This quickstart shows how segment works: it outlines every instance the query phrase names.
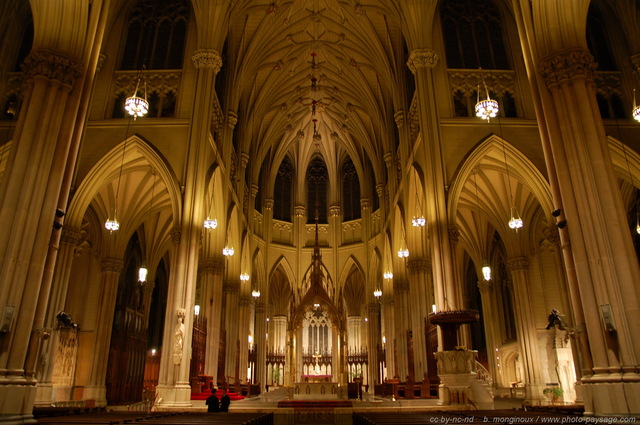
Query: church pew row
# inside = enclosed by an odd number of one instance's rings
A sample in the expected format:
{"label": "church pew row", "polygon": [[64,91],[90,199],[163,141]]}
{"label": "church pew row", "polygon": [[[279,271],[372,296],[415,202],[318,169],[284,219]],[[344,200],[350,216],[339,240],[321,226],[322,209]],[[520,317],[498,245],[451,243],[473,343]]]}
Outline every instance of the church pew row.
{"label": "church pew row", "polygon": [[237,413],[233,412],[225,413],[217,412],[219,413],[185,413],[179,416],[173,417],[169,417],[147,419],[139,423],[146,425],[193,425],[197,424],[244,425],[273,425],[274,421],[273,417],[273,413]]}
{"label": "church pew row", "polygon": [[539,421],[539,417],[545,416],[546,417],[557,418],[557,421],[552,421],[549,423],[560,423],[562,418],[566,418],[569,415],[550,412],[528,412],[512,410],[505,411],[499,410],[492,410],[490,411],[470,411],[462,413],[444,412],[377,412],[355,413],[352,415],[353,425],[415,425],[428,424],[432,425],[447,424],[480,424],[487,425],[497,424],[502,425],[507,424],[511,425],[528,424],[534,423]]}
{"label": "church pew row", "polygon": [[175,412],[156,412],[152,413],[140,412],[100,412],[102,413],[78,414],[70,414],[62,416],[55,416],[37,417],[38,424],[53,425],[71,425],[94,424],[120,424],[133,423],[155,418],[162,417],[175,416],[179,414]]}

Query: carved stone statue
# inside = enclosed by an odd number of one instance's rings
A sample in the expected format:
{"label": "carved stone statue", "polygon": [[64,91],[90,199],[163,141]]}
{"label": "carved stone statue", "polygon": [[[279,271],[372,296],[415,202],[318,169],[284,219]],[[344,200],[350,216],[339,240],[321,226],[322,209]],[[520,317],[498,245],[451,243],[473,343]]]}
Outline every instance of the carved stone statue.
{"label": "carved stone statue", "polygon": [[176,312],[177,314],[177,322],[174,333],[174,346],[173,361],[174,365],[180,365],[182,360],[185,330],[184,319],[186,312],[184,308],[178,308]]}

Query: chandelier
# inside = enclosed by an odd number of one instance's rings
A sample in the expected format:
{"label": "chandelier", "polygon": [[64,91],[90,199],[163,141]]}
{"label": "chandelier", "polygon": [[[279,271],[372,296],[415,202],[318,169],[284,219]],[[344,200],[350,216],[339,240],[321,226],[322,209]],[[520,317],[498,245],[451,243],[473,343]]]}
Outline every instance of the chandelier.
{"label": "chandelier", "polygon": [[119,229],[119,223],[116,218],[115,213],[113,219],[109,218],[106,220],[105,224],[105,228],[110,231],[110,233]]}
{"label": "chandelier", "polygon": [[391,272],[386,272],[383,274],[383,278],[386,279],[392,279],[393,277],[393,273]]}
{"label": "chandelier", "polygon": [[[147,224],[151,227],[151,213],[153,209],[154,201],[155,186],[156,182],[155,177],[155,170],[151,167],[151,174],[153,175],[152,192],[151,202],[147,218]],[[139,282],[143,283],[146,282],[148,271],[147,267],[143,263],[139,269]]]}
{"label": "chandelier", "polygon": [[409,257],[409,253],[408,249],[404,248],[406,249],[400,249],[397,253],[398,257],[401,258],[405,258]]}
{"label": "chandelier", "polygon": [[477,93],[477,102],[475,108],[476,116],[482,119],[489,120],[496,117],[499,111],[499,106],[497,101],[490,98],[489,91],[480,68],[480,74],[482,78],[482,82],[486,93],[486,99],[480,101],[480,83],[478,80]]}
{"label": "chandelier", "polygon": [[517,231],[519,229],[523,227],[523,221],[520,217],[515,206],[511,206],[511,217],[508,223],[509,227]]}
{"label": "chandelier", "polygon": [[146,115],[149,109],[149,102],[147,101],[146,84],[146,79],[144,85],[144,97],[138,96],[140,82],[140,78],[138,78],[135,89],[132,96],[126,98],[125,103],[124,109],[134,120],[139,117]]}
{"label": "chandelier", "polygon": [[232,247],[225,247],[222,252],[224,256],[229,257],[234,255],[234,248]]}
{"label": "chandelier", "polygon": [[120,226],[117,217],[117,212],[119,193],[123,168],[126,149],[128,130],[128,124],[127,127],[123,149],[122,153],[121,166],[119,172],[118,182],[117,187],[115,199],[113,219],[109,216],[105,223],[105,228],[111,233],[118,230]]}
{"label": "chandelier", "polygon": [[[479,202],[480,202],[478,190],[477,178],[477,174],[479,171],[477,167],[473,175],[476,195],[476,204],[477,210],[478,220],[480,220],[480,207]],[[484,260],[483,263],[482,271],[485,281],[491,280],[491,268],[488,264],[486,260]]]}
{"label": "chandelier", "polygon": [[247,273],[243,273],[239,275],[241,276],[239,277],[241,281],[245,281],[245,282],[249,280],[250,278],[250,277]]}
{"label": "chandelier", "polygon": [[373,293],[375,298],[380,298],[382,294],[382,291],[379,289],[375,289]]}
{"label": "chandelier", "polygon": [[207,208],[208,210],[207,217],[204,221],[203,224],[204,228],[208,230],[215,229],[219,226],[218,225],[217,219],[213,218],[215,219],[210,218],[213,201],[213,189],[211,189],[211,198],[208,202]]}
{"label": "chandelier", "polygon": [[209,230],[217,228],[218,224],[217,220],[215,219],[211,219],[208,215],[207,217],[204,221],[204,228]]}
{"label": "chandelier", "polygon": [[424,227],[426,224],[426,220],[423,215],[418,217],[414,217],[412,220],[412,225],[415,227]]}
{"label": "chandelier", "polygon": [[422,210],[421,199],[418,190],[416,170],[413,170],[414,183],[416,199],[416,211],[414,216],[412,220],[412,226],[420,228],[426,226],[426,220],[423,214]]}

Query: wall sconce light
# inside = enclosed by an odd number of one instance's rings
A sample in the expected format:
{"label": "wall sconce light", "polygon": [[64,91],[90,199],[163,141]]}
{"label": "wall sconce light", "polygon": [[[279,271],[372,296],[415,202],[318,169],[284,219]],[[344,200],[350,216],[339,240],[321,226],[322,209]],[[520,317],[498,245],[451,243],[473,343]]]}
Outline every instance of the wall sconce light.
{"label": "wall sconce light", "polygon": [[483,278],[484,276],[485,281],[490,281],[491,279],[491,273],[492,271],[490,266],[485,262],[482,268]]}
{"label": "wall sconce light", "polygon": [[138,275],[139,279],[137,280],[142,283],[146,282],[148,271],[148,269],[143,265],[139,268]]}

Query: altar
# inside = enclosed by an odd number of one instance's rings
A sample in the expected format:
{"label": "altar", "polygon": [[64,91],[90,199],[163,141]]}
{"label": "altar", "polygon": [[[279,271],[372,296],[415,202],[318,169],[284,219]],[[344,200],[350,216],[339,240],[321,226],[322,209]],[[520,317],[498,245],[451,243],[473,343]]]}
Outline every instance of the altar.
{"label": "altar", "polygon": [[[300,382],[294,384],[293,393],[293,400],[336,400],[342,398],[342,392],[337,383],[331,382]],[[320,375],[311,375],[316,378]]]}
{"label": "altar", "polygon": [[303,374],[301,377],[303,382],[307,383],[308,382],[316,383],[317,382],[330,382],[331,380],[332,375],[307,374]]}

